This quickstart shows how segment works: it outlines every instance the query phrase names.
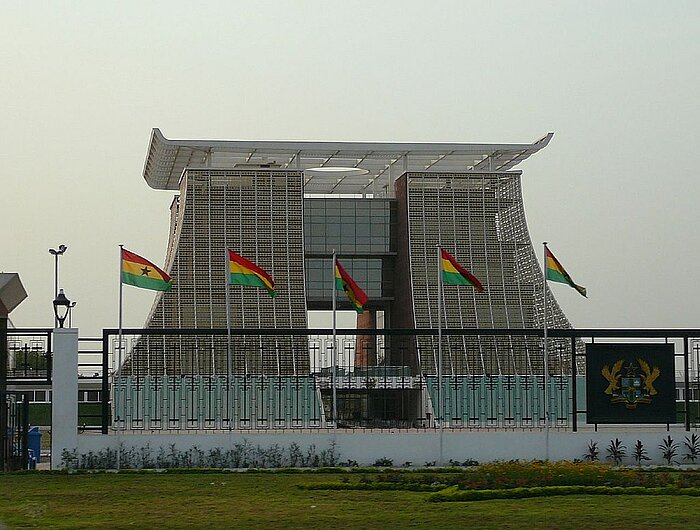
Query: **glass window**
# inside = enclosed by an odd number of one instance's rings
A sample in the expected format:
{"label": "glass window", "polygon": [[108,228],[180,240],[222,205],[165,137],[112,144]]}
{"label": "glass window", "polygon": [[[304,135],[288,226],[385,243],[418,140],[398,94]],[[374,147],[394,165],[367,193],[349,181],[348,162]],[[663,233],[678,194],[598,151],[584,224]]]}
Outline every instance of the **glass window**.
{"label": "glass window", "polygon": [[355,207],[358,218],[365,216],[367,216],[371,208],[371,204],[375,201],[363,200],[365,201],[357,201]]}
{"label": "glass window", "polygon": [[354,224],[348,223],[341,225],[341,234],[343,238],[344,239],[351,238],[354,244],[355,228]]}
{"label": "glass window", "polygon": [[353,201],[343,201],[340,206],[340,210],[343,214],[344,216],[349,217],[354,217],[355,211],[355,202]]}
{"label": "glass window", "polygon": [[325,201],[311,200],[307,199],[305,202],[305,212],[306,216],[313,216],[322,217],[325,213]]}
{"label": "glass window", "polygon": [[309,236],[324,236],[325,234],[325,225],[315,223],[310,225],[307,228],[307,232]]}
{"label": "glass window", "polygon": [[389,213],[395,212],[395,205],[393,201],[374,199],[305,199],[305,248],[307,252],[330,253],[333,248],[342,253],[364,253],[375,252],[380,253],[389,251],[391,247],[391,232],[392,220]]}

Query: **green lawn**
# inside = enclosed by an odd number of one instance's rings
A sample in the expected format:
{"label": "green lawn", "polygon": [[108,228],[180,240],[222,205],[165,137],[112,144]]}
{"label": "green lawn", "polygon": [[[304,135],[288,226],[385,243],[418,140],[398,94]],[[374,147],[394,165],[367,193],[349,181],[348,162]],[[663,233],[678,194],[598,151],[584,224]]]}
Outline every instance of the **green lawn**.
{"label": "green lawn", "polygon": [[508,528],[623,527],[632,526],[637,529],[659,526],[683,528],[694,527],[700,519],[700,503],[697,498],[677,496],[632,496],[602,497],[586,496],[448,503],[428,503],[426,493],[395,491],[310,491],[299,489],[296,485],[340,480],[342,475],[316,474],[269,474],[247,473],[185,474],[64,474],[32,473],[0,475],[0,527],[17,528],[93,528],[97,527],[246,528],[268,525],[272,528],[397,528],[429,525],[434,528]]}

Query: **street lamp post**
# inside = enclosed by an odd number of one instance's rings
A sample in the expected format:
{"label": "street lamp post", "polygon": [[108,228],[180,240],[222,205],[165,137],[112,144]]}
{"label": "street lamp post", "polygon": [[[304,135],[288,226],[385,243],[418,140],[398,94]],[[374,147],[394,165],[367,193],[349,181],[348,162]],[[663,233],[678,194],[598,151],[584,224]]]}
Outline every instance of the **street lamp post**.
{"label": "street lamp post", "polygon": [[[56,249],[49,248],[49,253],[54,256],[55,260],[54,283],[55,287],[54,292],[54,298],[58,297],[59,290],[58,286],[59,280],[59,256],[63,255],[67,249],[67,245],[62,244]],[[55,320],[54,327],[58,327],[58,320]]]}

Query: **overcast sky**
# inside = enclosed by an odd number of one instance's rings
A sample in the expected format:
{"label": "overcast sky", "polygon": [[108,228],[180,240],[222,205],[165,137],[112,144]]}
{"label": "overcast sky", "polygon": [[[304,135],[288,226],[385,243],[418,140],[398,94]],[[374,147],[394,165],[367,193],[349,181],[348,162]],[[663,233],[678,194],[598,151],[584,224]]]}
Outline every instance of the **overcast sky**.
{"label": "overcast sky", "polygon": [[[69,247],[61,262],[61,285],[77,304],[73,322],[86,337],[118,324],[118,243],[161,264],[164,260],[172,192],[151,190],[141,174],[152,127],[159,127],[168,138],[207,139],[452,142],[531,142],[550,131],[556,134],[548,147],[521,165],[526,213],[532,240],[539,256],[544,239],[576,281],[588,288],[588,300],[562,284],[551,286],[574,327],[700,327],[698,140],[700,136],[700,1],[632,1],[352,2],[177,2],[32,2],[4,0],[0,38],[0,216],[0,271],[19,273],[30,297],[11,315],[17,327],[52,326],[53,261],[47,250],[62,243]],[[154,293],[127,287],[125,291],[125,326],[142,327]]]}

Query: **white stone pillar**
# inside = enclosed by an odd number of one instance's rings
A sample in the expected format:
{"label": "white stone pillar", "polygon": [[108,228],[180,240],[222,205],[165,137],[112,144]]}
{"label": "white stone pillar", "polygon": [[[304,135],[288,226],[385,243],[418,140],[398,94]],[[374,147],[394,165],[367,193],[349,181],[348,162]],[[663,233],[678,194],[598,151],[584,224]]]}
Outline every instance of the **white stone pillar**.
{"label": "white stone pillar", "polygon": [[64,449],[71,451],[78,447],[78,329],[59,328],[53,330],[52,393],[52,426],[51,469],[58,469],[62,468],[62,453]]}

